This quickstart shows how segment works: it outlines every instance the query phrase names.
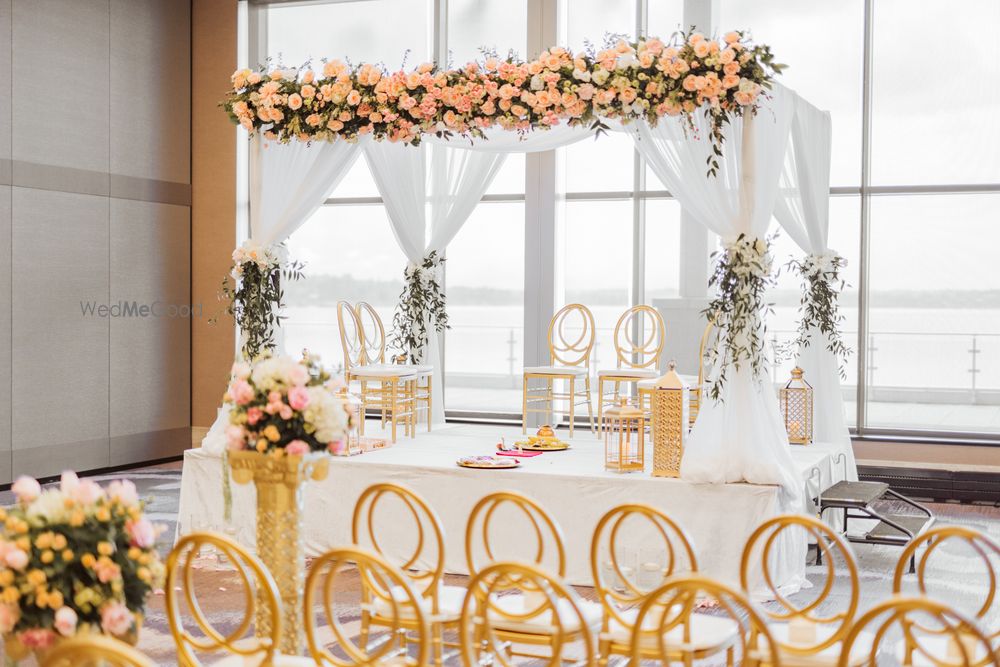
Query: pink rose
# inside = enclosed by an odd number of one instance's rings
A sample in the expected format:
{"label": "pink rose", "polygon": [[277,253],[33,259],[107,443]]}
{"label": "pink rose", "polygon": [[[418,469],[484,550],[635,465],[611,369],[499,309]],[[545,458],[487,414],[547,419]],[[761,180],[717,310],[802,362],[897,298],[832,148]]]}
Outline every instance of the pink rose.
{"label": "pink rose", "polygon": [[277,391],[270,391],[267,396],[268,403],[282,403],[282,394]]}
{"label": "pink rose", "polygon": [[29,559],[28,554],[20,549],[15,548],[9,551],[6,555],[4,560],[7,566],[14,570],[21,571],[27,566]]}
{"label": "pink rose", "polygon": [[[247,423],[252,426],[259,422],[264,414],[260,408],[256,407],[250,407],[247,412]],[[238,437],[242,438],[242,430],[237,426],[230,426],[229,428],[235,428],[239,430]],[[228,428],[227,432],[228,435]]]}
{"label": "pink rose", "polygon": [[297,386],[291,388],[288,393],[288,403],[291,408],[295,410],[303,410],[309,405],[309,395],[308,390],[304,387]]}
{"label": "pink rose", "polygon": [[20,614],[19,610],[16,606],[8,604],[2,604],[0,607],[0,634],[4,635],[9,634],[20,619]]}
{"label": "pink rose", "polygon": [[75,611],[71,607],[64,606],[56,611],[54,618],[54,626],[57,632],[63,636],[68,637],[75,634],[78,621],[78,617]]}
{"label": "pink rose", "polygon": [[104,631],[112,635],[120,636],[125,634],[131,629],[133,622],[133,615],[123,603],[115,601],[116,602],[110,602],[101,607],[100,611],[101,617],[101,626]]}
{"label": "pink rose", "polygon": [[278,411],[280,418],[285,420],[289,420],[293,417],[294,413],[293,409],[289,406],[283,404]]}
{"label": "pink rose", "polygon": [[286,453],[290,455],[304,455],[309,453],[310,449],[307,443],[301,440],[296,439],[287,444],[285,448]]}
{"label": "pink rose", "polygon": [[14,483],[11,488],[20,503],[29,503],[36,499],[41,494],[41,486],[35,479],[27,476],[20,476]]}
{"label": "pink rose", "polygon": [[79,479],[76,473],[72,471],[64,471],[61,476],[61,483],[60,488],[63,494],[72,497],[75,493],[79,485]]}
{"label": "pink rose", "polygon": [[254,398],[254,390],[246,380],[237,378],[230,385],[228,392],[233,401],[240,405],[244,405]]}
{"label": "pink rose", "polygon": [[50,630],[43,628],[33,628],[20,633],[19,638],[22,644],[29,649],[45,649],[51,647],[55,639],[55,634]]}
{"label": "pink rose", "polygon": [[336,455],[341,455],[345,448],[345,444],[343,440],[336,440],[329,443],[328,447],[329,453]]}
{"label": "pink rose", "polygon": [[153,524],[147,518],[142,518],[138,520],[129,520],[126,524],[126,530],[129,536],[131,545],[144,549],[152,548],[155,543],[157,532]]}
{"label": "pink rose", "polygon": [[108,496],[112,499],[129,506],[138,503],[139,498],[137,490],[133,482],[129,480],[115,480],[110,483],[107,490]]}
{"label": "pink rose", "polygon": [[81,480],[78,485],[73,495],[74,499],[78,502],[84,505],[91,505],[104,496],[104,490],[97,484],[89,480]]}

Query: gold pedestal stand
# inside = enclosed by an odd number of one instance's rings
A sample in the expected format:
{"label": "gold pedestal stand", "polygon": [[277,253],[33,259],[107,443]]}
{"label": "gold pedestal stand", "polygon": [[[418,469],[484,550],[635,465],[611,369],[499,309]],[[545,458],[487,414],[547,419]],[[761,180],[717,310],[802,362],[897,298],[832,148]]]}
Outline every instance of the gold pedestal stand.
{"label": "gold pedestal stand", "polygon": [[[279,650],[284,655],[296,656],[303,654],[304,646],[303,601],[304,597],[305,562],[302,535],[304,483],[310,480],[322,481],[328,475],[329,457],[326,453],[314,453],[303,456],[285,455],[277,457],[252,451],[239,451],[228,454],[234,482],[238,484],[254,483],[257,493],[256,544],[257,555],[270,572],[280,593],[282,608],[282,629]],[[258,636],[267,636],[270,624],[264,605],[259,605],[254,627]]]}

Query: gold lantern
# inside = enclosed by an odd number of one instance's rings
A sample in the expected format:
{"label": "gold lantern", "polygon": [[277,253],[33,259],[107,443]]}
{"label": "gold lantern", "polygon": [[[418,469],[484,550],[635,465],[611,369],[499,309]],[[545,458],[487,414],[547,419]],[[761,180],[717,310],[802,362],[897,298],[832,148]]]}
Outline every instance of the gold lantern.
{"label": "gold lantern", "polygon": [[786,385],[779,390],[781,411],[790,443],[803,445],[811,443],[813,439],[813,418],[814,414],[813,401],[814,390],[803,378],[803,370],[797,366],[791,373],[791,378]]}
{"label": "gold lantern", "polygon": [[653,476],[679,477],[681,461],[689,427],[689,412],[690,408],[689,387],[676,372],[676,363],[672,360],[668,365],[668,373],[656,381],[651,402],[653,433]]}
{"label": "gold lantern", "polygon": [[602,431],[605,435],[605,469],[617,472],[630,472],[644,470],[645,424],[645,415],[643,411],[627,404],[627,400],[623,398],[618,406],[614,406],[604,411]]}

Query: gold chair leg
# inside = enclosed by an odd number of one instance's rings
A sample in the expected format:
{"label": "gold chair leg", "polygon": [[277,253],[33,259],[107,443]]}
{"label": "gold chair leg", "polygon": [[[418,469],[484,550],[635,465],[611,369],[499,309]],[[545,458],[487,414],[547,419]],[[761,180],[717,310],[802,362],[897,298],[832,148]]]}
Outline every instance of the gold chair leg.
{"label": "gold chair leg", "polygon": [[548,423],[554,426],[554,414],[553,381],[551,377],[546,377],[547,389],[546,398],[548,413]]}
{"label": "gold chair leg", "polygon": [[603,390],[604,378],[598,378],[599,391],[598,420],[598,438],[601,438],[603,433],[603,398],[604,394]]}
{"label": "gold chair leg", "polygon": [[[390,405],[392,410],[391,421],[391,439],[392,443],[396,443],[397,435],[396,431],[397,429],[398,407],[397,396],[397,381],[391,382],[390,395]],[[385,408],[383,408],[383,430],[385,423]]]}
{"label": "gold chair leg", "polygon": [[590,377],[588,372],[586,379],[585,385],[586,393],[586,399],[590,424],[592,433],[596,433],[594,421],[594,416],[592,406]]}
{"label": "gold chair leg", "polygon": [[528,386],[529,382],[527,374],[523,374],[522,397],[522,435],[526,435],[527,423],[527,408]]}
{"label": "gold chair leg", "polygon": [[427,399],[426,403],[427,407],[427,433],[431,432],[432,426],[433,412],[432,408],[433,402],[433,390],[432,392],[433,375],[427,375]]}
{"label": "gold chair leg", "polygon": [[569,381],[569,437],[572,438],[574,434],[574,426],[576,397],[575,392],[575,377],[570,376]]}
{"label": "gold chair leg", "polygon": [[368,401],[367,392],[367,384],[365,381],[361,381],[361,402],[359,418],[359,434],[363,437],[365,433],[366,411]]}

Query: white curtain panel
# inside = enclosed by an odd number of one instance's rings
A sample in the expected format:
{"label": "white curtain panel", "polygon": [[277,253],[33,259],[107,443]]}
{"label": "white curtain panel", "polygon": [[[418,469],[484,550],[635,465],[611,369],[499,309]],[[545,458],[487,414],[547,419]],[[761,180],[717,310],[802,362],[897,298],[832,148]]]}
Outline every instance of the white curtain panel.
{"label": "white curtain panel", "polygon": [[[832,147],[832,125],[829,112],[821,110],[796,95],[793,100],[794,114],[774,212],[775,218],[804,252],[818,255],[828,253],[830,168]],[[817,441],[837,444],[846,458],[846,474],[848,479],[857,481],[857,468],[845,418],[838,359],[827,347],[826,338],[814,328],[809,334],[810,344],[799,349],[797,363],[805,372],[805,379],[815,387],[814,436]]]}
{"label": "white curtain panel", "polygon": [[[505,153],[468,150],[446,144],[410,146],[385,142],[369,142],[364,149],[365,157],[386,207],[394,234],[409,262],[418,264],[432,251],[441,256],[479,202],[503,164]],[[444,405],[442,387],[443,373],[438,335],[432,326],[428,326],[428,345],[422,352],[421,361],[432,366],[437,374],[433,386],[433,421],[444,422]]]}
{"label": "white curtain panel", "polygon": [[[495,127],[484,130],[485,138],[466,139],[453,137],[447,139],[429,135],[422,138],[422,144],[429,143],[433,145],[489,153],[535,153],[563,147],[595,136],[596,131],[588,127],[567,125],[563,123],[546,129],[537,129],[523,133]],[[611,129],[621,129],[620,125],[614,124]]]}
{"label": "white curtain panel", "polygon": [[[706,177],[706,160],[711,153],[708,122],[699,113],[696,134],[679,119],[664,118],[654,127],[638,122],[631,132],[638,150],[669,191],[696,220],[724,238],[745,234],[756,237],[764,237],[772,213],[791,123],[793,92],[777,86],[754,118],[748,115],[727,128],[724,151],[716,177]],[[766,373],[757,379],[745,363],[738,369],[730,369],[720,402],[703,395],[702,404],[682,460],[681,477],[696,482],[722,483],[746,481],[752,483],[781,485],[790,506],[799,507],[803,483],[797,477],[775,393]]]}

